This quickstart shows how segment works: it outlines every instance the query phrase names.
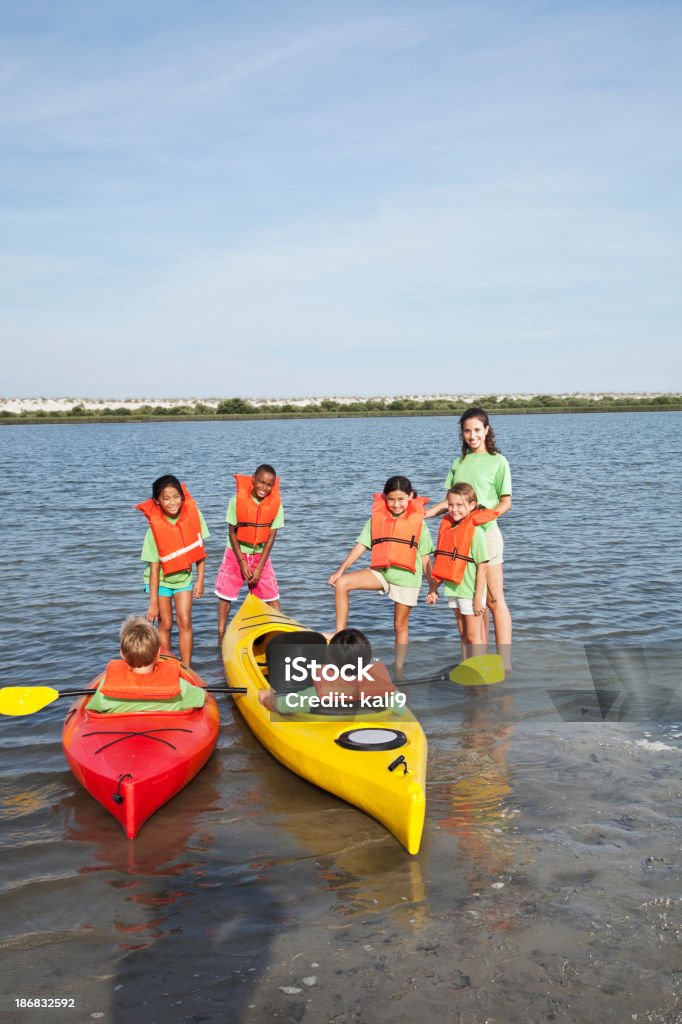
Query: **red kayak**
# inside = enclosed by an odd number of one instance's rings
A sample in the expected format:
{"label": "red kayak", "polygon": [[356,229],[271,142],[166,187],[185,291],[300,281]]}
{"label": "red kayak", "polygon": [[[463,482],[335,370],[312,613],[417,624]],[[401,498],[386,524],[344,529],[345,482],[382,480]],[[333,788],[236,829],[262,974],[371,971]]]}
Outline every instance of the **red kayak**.
{"label": "red kayak", "polygon": [[[215,699],[208,693],[203,708],[183,711],[151,711],[117,714],[88,711],[89,696],[81,697],[67,714],[62,733],[63,748],[70,767],[77,779],[94,798],[120,822],[128,838],[133,839],[150,816],[191,781],[208,760],[216,745],[219,727],[219,712]],[[182,675],[196,685],[206,685],[192,670],[182,667]],[[93,691],[103,677],[100,673],[90,684]]]}

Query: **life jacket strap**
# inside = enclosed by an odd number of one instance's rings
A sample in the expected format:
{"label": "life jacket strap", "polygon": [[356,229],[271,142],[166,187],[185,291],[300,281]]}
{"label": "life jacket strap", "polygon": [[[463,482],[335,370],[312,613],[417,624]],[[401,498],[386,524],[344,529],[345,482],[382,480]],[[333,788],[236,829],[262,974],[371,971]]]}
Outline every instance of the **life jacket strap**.
{"label": "life jacket strap", "polygon": [[159,559],[162,564],[178,557],[181,555],[204,545],[201,535],[198,535],[198,539],[189,545],[176,550],[175,551],[164,556],[159,556]]}
{"label": "life jacket strap", "polygon": [[417,542],[413,534],[410,540],[396,537],[388,537],[372,538],[372,548],[377,544],[387,542],[404,544],[410,547],[410,548],[417,547]]}
{"label": "life jacket strap", "polygon": [[274,522],[274,519],[269,522],[262,521],[258,522],[242,521],[237,522],[235,528],[246,527],[270,528]]}
{"label": "life jacket strap", "polygon": [[450,551],[436,549],[434,552],[434,556],[441,556],[453,560],[458,559],[472,564],[476,564],[474,558],[459,553],[457,549]]}

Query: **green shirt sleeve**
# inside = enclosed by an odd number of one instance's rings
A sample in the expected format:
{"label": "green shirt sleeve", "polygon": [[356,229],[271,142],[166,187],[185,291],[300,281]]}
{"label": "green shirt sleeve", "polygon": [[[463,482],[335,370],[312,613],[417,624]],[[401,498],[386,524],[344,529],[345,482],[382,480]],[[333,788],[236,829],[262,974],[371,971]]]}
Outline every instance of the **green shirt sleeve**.
{"label": "green shirt sleeve", "polygon": [[461,458],[458,458],[453,461],[450,470],[444,482],[444,488],[447,492],[453,485],[455,481],[455,476],[456,470],[461,461]]}
{"label": "green shirt sleeve", "polygon": [[158,562],[160,561],[157,547],[151,527],[148,527],[144,540],[141,555],[141,560],[145,562]]}
{"label": "green shirt sleeve", "polygon": [[356,544],[361,544],[369,550],[371,550],[372,545],[371,530],[371,516],[366,522],[360,534],[355,541]]}
{"label": "green shirt sleeve", "polygon": [[226,522],[230,525],[235,526],[237,525],[236,504],[236,495],[233,495],[228,502],[226,517]]}
{"label": "green shirt sleeve", "polygon": [[505,457],[500,456],[500,466],[495,478],[495,488],[499,497],[512,494],[512,484],[510,467],[508,461]]}
{"label": "green shirt sleeve", "polygon": [[432,538],[426,522],[423,522],[418,547],[418,554],[421,556],[431,554],[434,550]]}
{"label": "green shirt sleeve", "polygon": [[473,535],[470,555],[474,560],[477,565],[482,562],[487,562],[489,559],[489,555],[485,531],[478,527],[476,527]]}

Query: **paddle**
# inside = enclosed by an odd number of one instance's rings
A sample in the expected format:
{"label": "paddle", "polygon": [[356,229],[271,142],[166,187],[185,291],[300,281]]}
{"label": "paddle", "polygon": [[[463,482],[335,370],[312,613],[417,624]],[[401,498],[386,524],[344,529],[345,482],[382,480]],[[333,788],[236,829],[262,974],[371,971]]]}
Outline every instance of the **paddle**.
{"label": "paddle", "polygon": [[506,676],[504,666],[501,656],[494,654],[486,654],[472,657],[460,663],[449,674],[450,680],[464,686],[487,685],[502,682]]}
{"label": "paddle", "polygon": [[[61,697],[73,697],[90,695],[94,693],[95,689],[59,691],[49,686],[15,686],[0,688],[0,714],[8,716],[23,716],[33,714],[41,710]],[[245,687],[205,687],[207,693],[218,693],[235,694],[248,692]]]}

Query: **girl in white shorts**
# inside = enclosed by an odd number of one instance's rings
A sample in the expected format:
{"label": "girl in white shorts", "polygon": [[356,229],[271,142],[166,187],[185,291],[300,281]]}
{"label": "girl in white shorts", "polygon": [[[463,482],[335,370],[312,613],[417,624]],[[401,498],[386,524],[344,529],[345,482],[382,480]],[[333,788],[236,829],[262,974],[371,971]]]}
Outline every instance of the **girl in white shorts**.
{"label": "girl in white shorts", "polygon": [[486,579],[489,556],[486,533],[481,527],[485,521],[491,522],[497,513],[493,511],[479,509],[476,493],[469,483],[456,483],[449,490],[446,497],[448,513],[440,526],[427,604],[434,605],[438,599],[438,588],[443,581],[445,596],[456,617],[464,659],[486,652],[486,641],[483,616],[486,606]]}
{"label": "girl in white shorts", "polygon": [[[328,582],[335,590],[336,632],[346,628],[349,609],[349,593],[353,590],[375,591],[386,594],[394,603],[394,622],[396,649],[396,672],[400,674],[409,637],[408,626],[411,610],[417,603],[423,572],[430,581],[430,553],[433,549],[430,533],[424,521],[424,507],[428,499],[418,498],[409,480],[402,476],[393,476],[387,481],[382,494],[375,494],[371,517],[367,521],[354,546],[339,568],[330,576]],[[372,556],[371,567],[347,574],[347,569],[370,550]]]}

